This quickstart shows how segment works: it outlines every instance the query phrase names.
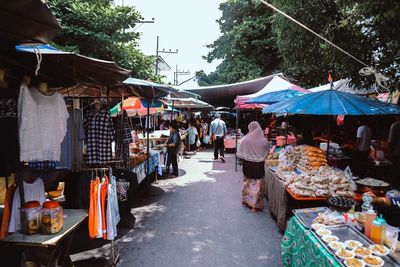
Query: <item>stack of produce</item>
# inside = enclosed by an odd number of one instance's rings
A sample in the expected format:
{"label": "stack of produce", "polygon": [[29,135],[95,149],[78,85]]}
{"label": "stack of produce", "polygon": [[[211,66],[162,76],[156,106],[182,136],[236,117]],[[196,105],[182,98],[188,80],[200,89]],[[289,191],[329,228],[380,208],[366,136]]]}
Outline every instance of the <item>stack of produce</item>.
{"label": "stack of produce", "polygon": [[298,163],[297,168],[300,170],[304,171],[310,169],[318,169],[322,166],[326,166],[327,164],[327,158],[326,160],[325,152],[318,148],[310,146],[303,146],[303,154]]}
{"label": "stack of produce", "polygon": [[288,187],[293,193],[300,196],[311,197],[321,197],[336,196],[353,197],[354,193],[352,189],[352,183],[343,171],[324,166],[317,169],[313,169],[309,171],[299,174],[281,174],[284,180],[284,185]]}
{"label": "stack of produce", "polygon": [[279,164],[279,154],[275,152],[271,153],[269,153],[265,161],[266,164],[270,166],[278,166]]}

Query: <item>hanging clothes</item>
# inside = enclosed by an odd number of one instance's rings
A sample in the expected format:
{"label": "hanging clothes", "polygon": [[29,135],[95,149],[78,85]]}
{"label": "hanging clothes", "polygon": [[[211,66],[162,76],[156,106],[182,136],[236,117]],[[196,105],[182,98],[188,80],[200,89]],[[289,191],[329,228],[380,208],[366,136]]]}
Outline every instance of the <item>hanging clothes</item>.
{"label": "hanging clothes", "polygon": [[97,218],[97,223],[96,238],[100,238],[104,235],[102,235],[103,228],[102,221],[103,223],[102,218],[101,193],[102,182],[100,182],[97,187],[97,210],[96,214]]}
{"label": "hanging clothes", "polygon": [[91,181],[90,188],[90,203],[88,217],[89,236],[93,239],[97,237],[98,233],[98,212],[99,214],[98,207],[98,186],[100,183],[99,178],[95,178],[97,179]]}
{"label": "hanging clothes", "polygon": [[103,239],[107,239],[107,235],[106,216],[106,202],[108,186],[108,177],[106,176],[105,175],[104,180],[101,186],[101,209],[102,227],[102,233]]}
{"label": "hanging clothes", "polygon": [[[32,201],[39,201],[41,206],[46,199],[45,194],[44,184],[41,178],[37,178],[33,183],[29,183],[23,182],[25,202]],[[19,188],[17,188],[15,193],[13,199],[10,222],[8,232],[15,232],[21,229],[20,220],[20,208],[21,206],[20,201],[20,197]]]}
{"label": "hanging clothes", "polygon": [[1,134],[0,143],[1,150],[0,151],[0,177],[8,177],[12,173],[16,171],[19,160],[19,152],[18,129],[17,103],[18,95],[18,86],[10,83],[10,84],[3,86],[3,88],[0,88],[0,124],[3,130]]}
{"label": "hanging clothes", "polygon": [[112,143],[114,140],[114,135],[115,135],[110,113],[108,109],[106,108],[98,111],[89,115],[86,119],[84,123],[87,145],[87,162],[91,164],[102,163],[107,162],[112,160]]}
{"label": "hanging clothes", "polygon": [[107,225],[107,239],[110,240],[114,240],[114,239],[117,235],[117,226],[120,220],[120,216],[118,202],[116,184],[116,177],[111,174],[110,175],[108,188],[107,205],[106,223]]}
{"label": "hanging clothes", "polygon": [[65,136],[67,125],[68,113],[65,102],[61,94],[56,92],[50,96],[41,94],[36,88],[29,89],[24,83],[20,88],[20,93],[18,101],[19,127],[20,155],[20,161],[43,161],[47,160],[54,161],[59,161],[61,153],[61,144]]}
{"label": "hanging clothes", "polygon": [[134,142],[133,141],[132,134],[131,134],[133,130],[126,111],[124,110],[124,114],[117,117],[114,124],[116,131],[116,158],[123,161],[123,167],[128,167],[129,161],[130,163],[129,152],[129,144]]}
{"label": "hanging clothes", "polygon": [[29,168],[32,169],[40,170],[49,169],[55,169],[56,167],[56,161],[30,161],[28,165]]}
{"label": "hanging clothes", "polygon": [[11,215],[11,211],[13,200],[14,195],[16,187],[15,185],[12,185],[8,188],[7,189],[4,204],[3,214],[1,227],[0,234],[0,240],[4,239],[7,235],[8,232]]}
{"label": "hanging clothes", "polygon": [[85,138],[85,134],[84,130],[83,125],[82,111],[75,109],[70,111],[69,112],[69,117],[67,121],[67,131],[64,140],[61,145],[61,156],[60,161],[57,165],[60,167],[68,169],[79,169],[82,163],[82,158],[83,142]]}

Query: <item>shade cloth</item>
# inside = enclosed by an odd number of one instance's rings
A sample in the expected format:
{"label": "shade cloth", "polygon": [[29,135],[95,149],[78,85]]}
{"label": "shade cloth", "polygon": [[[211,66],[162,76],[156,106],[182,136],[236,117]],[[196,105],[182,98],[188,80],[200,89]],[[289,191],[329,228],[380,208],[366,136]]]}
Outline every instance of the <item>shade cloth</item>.
{"label": "shade cloth", "polygon": [[205,102],[195,98],[191,97],[187,98],[164,98],[160,100],[165,104],[176,107],[180,108],[195,109],[207,109],[213,108],[213,106]]}
{"label": "shade cloth", "polygon": [[381,102],[376,100],[372,100],[365,97],[355,95],[334,90],[329,90],[307,94],[285,101],[274,104],[264,108],[262,112],[267,113],[292,114],[322,115],[375,115],[400,114],[400,106]]}
{"label": "shade cloth", "polygon": [[296,217],[292,217],[289,222],[281,243],[281,253],[283,266],[292,267],[304,267],[311,266],[309,267],[318,266],[322,267],[335,266],[341,266],[337,260],[328,252],[310,231],[304,227]]}

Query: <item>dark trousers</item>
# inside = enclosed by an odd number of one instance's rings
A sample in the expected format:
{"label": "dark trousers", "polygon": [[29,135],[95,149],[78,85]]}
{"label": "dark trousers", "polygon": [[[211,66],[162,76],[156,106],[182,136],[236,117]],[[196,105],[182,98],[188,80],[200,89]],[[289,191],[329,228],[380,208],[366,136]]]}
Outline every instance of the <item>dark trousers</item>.
{"label": "dark trousers", "polygon": [[173,150],[168,150],[168,151],[167,167],[166,168],[169,173],[171,163],[172,165],[173,171],[173,175],[178,176],[178,169],[177,156],[176,149],[171,149]]}
{"label": "dark trousers", "polygon": [[216,137],[215,141],[214,142],[214,158],[217,159],[218,159],[218,150],[220,155],[220,156],[224,157],[224,138],[222,137]]}

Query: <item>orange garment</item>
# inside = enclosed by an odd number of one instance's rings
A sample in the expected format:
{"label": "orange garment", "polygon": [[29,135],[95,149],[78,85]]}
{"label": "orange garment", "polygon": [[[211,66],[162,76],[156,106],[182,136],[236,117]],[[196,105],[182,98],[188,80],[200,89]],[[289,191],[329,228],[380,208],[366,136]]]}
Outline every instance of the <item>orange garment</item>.
{"label": "orange garment", "polygon": [[100,195],[101,199],[101,211],[102,225],[103,235],[103,239],[107,240],[107,235],[106,216],[106,200],[108,188],[108,178],[106,175],[104,178],[104,181],[101,186],[101,191]]}
{"label": "orange garment", "polygon": [[3,214],[1,227],[0,234],[0,240],[4,239],[7,236],[11,213],[12,203],[14,197],[15,189],[16,191],[16,187],[15,185],[11,185],[6,191],[6,193],[4,201],[4,209]]}
{"label": "orange garment", "polygon": [[98,186],[100,182],[98,177],[95,181],[92,180],[90,186],[90,197],[89,216],[88,221],[89,219],[89,235],[92,239],[96,237],[97,233],[97,225],[98,227],[97,215],[98,211],[97,206],[97,198]]}

